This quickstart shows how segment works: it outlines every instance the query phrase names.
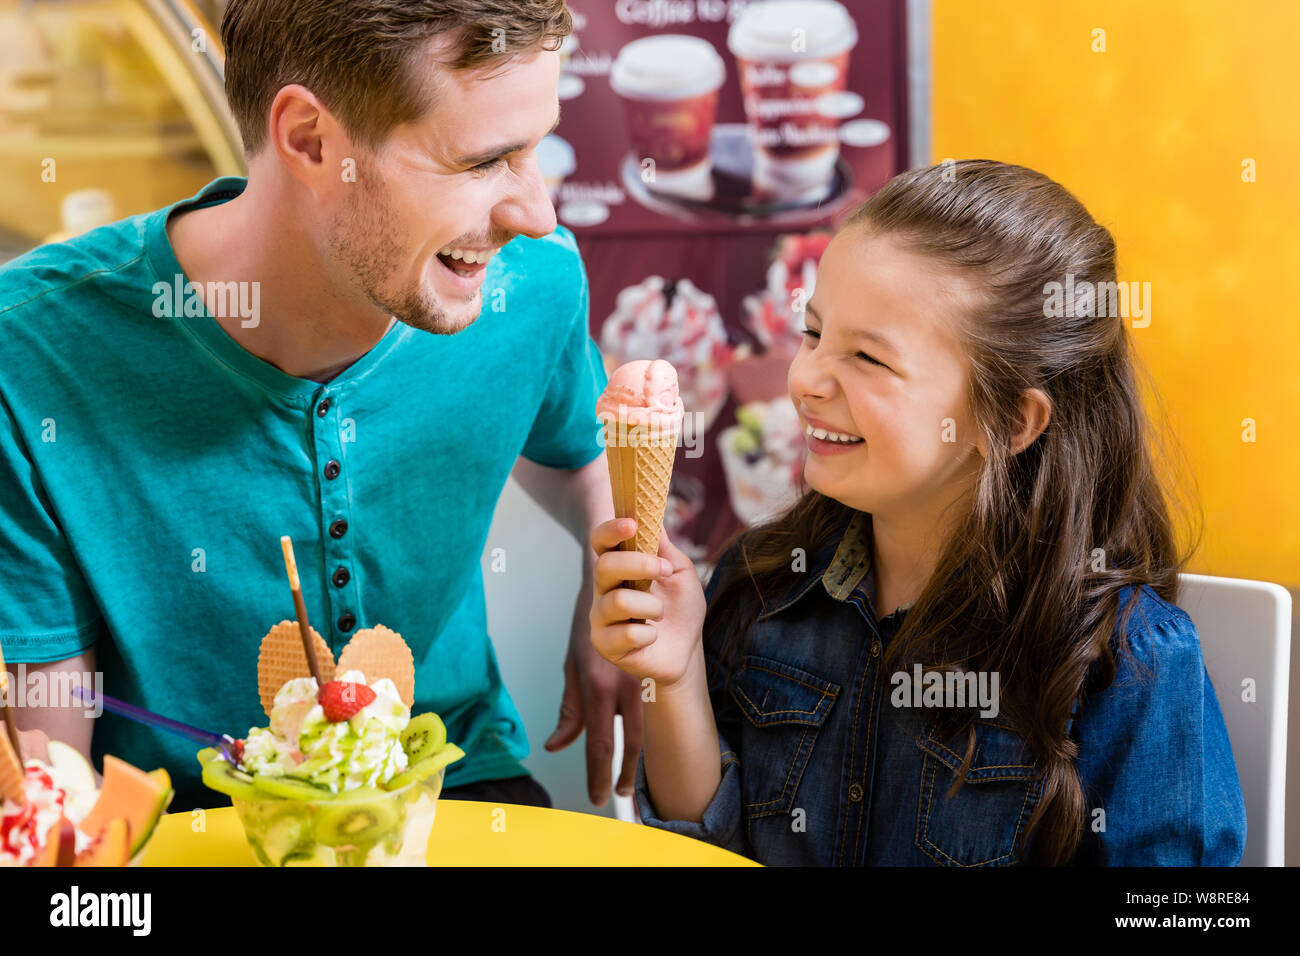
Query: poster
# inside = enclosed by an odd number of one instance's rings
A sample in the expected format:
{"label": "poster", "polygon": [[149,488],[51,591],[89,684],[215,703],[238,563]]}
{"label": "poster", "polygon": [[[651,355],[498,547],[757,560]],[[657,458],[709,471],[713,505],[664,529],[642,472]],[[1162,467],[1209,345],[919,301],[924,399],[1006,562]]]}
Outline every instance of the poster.
{"label": "poster", "polygon": [[799,305],[812,292],[817,261],[835,222],[907,165],[905,0],[570,0],[576,31],[565,43],[561,126],[538,150],[559,219],[577,235],[591,283],[591,330],[610,370],[628,360],[663,357],[677,366],[687,415],[664,524],[676,542],[704,569],[719,547],[739,528],[765,520],[796,499],[805,446],[796,414],[786,395],[786,371],[801,339]]}

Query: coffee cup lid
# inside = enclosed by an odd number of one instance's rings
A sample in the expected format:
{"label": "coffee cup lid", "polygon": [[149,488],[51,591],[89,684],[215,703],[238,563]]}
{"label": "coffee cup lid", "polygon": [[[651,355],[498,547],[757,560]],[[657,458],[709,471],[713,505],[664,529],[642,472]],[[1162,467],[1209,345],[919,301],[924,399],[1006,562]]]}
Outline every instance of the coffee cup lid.
{"label": "coffee cup lid", "polygon": [[662,34],[632,41],[621,49],[611,70],[610,83],[616,93],[630,98],[673,100],[695,96],[718,89],[724,83],[726,72],[724,62],[711,43],[698,37],[681,34]]}
{"label": "coffee cup lid", "polygon": [[[759,0],[746,8],[729,30],[728,46],[732,53],[741,58],[781,61],[792,61],[836,56],[852,48],[858,39],[855,22],[843,5],[835,0]],[[795,39],[801,35],[794,31],[802,31],[799,47],[795,49]]]}
{"label": "coffee cup lid", "polygon": [[576,155],[574,149],[567,141],[556,135],[552,134],[542,139],[537,148],[538,162],[544,177],[566,177],[574,172],[576,165]]}

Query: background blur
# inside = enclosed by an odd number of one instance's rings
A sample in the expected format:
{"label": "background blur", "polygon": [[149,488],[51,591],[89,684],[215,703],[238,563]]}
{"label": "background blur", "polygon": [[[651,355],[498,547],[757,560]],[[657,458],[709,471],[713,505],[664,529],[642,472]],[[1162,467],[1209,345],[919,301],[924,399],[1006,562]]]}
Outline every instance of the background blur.
{"label": "background blur", "polygon": [[[1300,597],[1300,500],[1293,487],[1300,464],[1300,340],[1289,282],[1300,272],[1300,192],[1294,180],[1294,158],[1300,147],[1300,78],[1293,61],[1300,6],[1288,0],[1250,0],[1230,6],[1214,0],[1043,2],[1032,0],[937,0],[908,4],[913,73],[912,164],[982,156],[1038,168],[1076,193],[1119,242],[1121,281],[1151,282],[1152,322],[1133,333],[1194,476],[1204,513],[1204,537],[1191,571],[1280,582]],[[44,242],[187,198],[217,175],[243,174],[242,156],[220,85],[219,3],[166,0],[0,0],[0,262]],[[526,720],[534,752],[528,763],[565,809],[588,810],[582,742],[555,756],[540,750],[558,715],[562,659],[577,582],[579,549],[511,483],[499,508],[487,550],[507,548],[509,574],[486,573],[492,631],[505,679]],[[1292,653],[1289,859],[1300,860],[1300,654]],[[876,0],[852,0],[851,10]]]}

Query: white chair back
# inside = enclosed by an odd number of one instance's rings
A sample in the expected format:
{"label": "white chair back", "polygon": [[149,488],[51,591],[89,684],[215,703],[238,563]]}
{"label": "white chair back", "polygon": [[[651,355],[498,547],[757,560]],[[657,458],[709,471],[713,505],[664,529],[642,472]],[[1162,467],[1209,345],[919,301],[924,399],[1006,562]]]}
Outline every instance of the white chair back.
{"label": "white chair back", "polygon": [[1244,797],[1247,819],[1247,841],[1241,866],[1282,866],[1284,861],[1284,818],[1290,636],[1291,632],[1291,595],[1278,584],[1184,573],[1177,602],[1192,618],[1201,641],[1203,656],[1225,720]]}

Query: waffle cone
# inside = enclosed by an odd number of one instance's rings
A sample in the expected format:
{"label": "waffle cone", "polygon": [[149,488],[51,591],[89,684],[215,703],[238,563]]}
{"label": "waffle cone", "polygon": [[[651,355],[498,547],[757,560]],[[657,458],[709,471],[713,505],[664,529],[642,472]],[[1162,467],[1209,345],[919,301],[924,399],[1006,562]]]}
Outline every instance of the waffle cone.
{"label": "waffle cone", "polygon": [[15,752],[7,734],[0,725],[0,803],[6,798],[20,805],[26,802],[24,783],[25,773],[21,760]]}
{"label": "waffle cone", "polygon": [[[312,676],[303,646],[298,623],[291,620],[285,620],[274,626],[262,640],[258,665],[258,683],[260,699],[266,715],[270,717],[275,695],[291,679]],[[309,629],[322,678],[326,682],[332,679],[336,669],[332,651],[314,628]]]}
{"label": "waffle cone", "polygon": [[[676,452],[676,435],[666,436],[656,443],[628,444],[615,441],[616,427],[613,422],[606,422],[606,452],[612,489],[615,514],[617,518],[633,518],[638,522],[635,537],[620,543],[620,550],[657,555]],[[626,581],[626,586],[643,591],[650,591],[651,580]]]}
{"label": "waffle cone", "polygon": [[340,674],[350,670],[357,670],[363,673],[369,683],[384,678],[392,680],[403,703],[409,708],[413,706],[414,696],[414,668],[412,652],[400,634],[382,625],[378,625],[357,632],[340,655],[336,672]]}

